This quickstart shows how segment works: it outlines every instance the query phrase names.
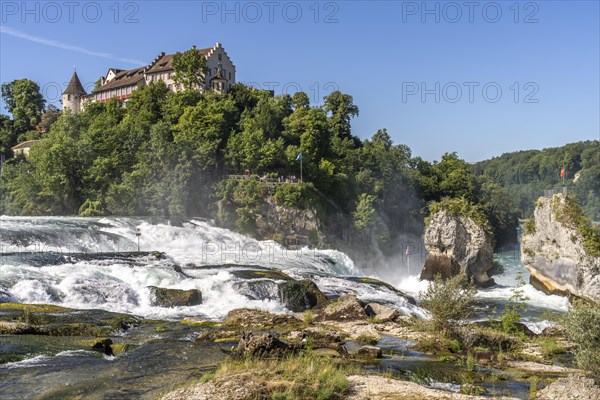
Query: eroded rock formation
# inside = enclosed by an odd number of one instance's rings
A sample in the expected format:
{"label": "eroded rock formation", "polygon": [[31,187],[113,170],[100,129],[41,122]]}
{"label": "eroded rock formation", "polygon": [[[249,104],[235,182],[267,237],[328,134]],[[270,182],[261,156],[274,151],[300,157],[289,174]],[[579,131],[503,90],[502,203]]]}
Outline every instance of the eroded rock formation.
{"label": "eroded rock formation", "polygon": [[533,221],[525,224],[521,240],[521,260],[531,274],[530,282],[539,289],[548,293],[583,297],[600,303],[600,257],[590,254],[584,245],[584,236],[575,222],[580,211],[574,201],[559,193],[551,198],[540,198],[537,202]]}
{"label": "eroded rock formation", "polygon": [[494,282],[487,273],[493,268],[493,250],[490,235],[470,217],[462,215],[456,215],[443,208],[433,215],[426,229],[424,237],[425,246],[429,253],[426,259],[420,279],[432,280],[438,274],[445,279],[464,272],[479,286],[484,287],[492,285]]}

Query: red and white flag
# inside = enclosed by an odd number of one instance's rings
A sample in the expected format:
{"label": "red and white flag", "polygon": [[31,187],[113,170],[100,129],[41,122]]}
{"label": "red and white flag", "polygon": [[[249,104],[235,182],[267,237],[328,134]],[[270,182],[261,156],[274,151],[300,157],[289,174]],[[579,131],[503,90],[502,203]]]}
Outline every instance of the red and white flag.
{"label": "red and white flag", "polygon": [[563,165],[560,173],[560,177],[563,178],[565,177],[565,167],[563,163]]}

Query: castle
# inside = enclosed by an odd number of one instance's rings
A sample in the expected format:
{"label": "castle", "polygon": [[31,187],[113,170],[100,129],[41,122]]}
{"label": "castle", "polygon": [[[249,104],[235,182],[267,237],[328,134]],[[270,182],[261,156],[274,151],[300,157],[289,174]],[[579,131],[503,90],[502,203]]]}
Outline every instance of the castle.
{"label": "castle", "polygon": [[[174,81],[173,59],[174,54],[166,54],[162,52],[149,65],[129,70],[122,70],[109,67],[106,76],[101,77],[101,85],[89,94],[87,94],[76,72],[74,72],[70,81],[62,95],[63,111],[68,109],[75,113],[82,111],[88,102],[106,102],[112,99],[126,101],[134,90],[151,82],[163,81],[170,90],[176,92],[182,90],[182,86]],[[212,47],[197,50],[205,58],[207,71],[204,77],[205,83],[203,87],[198,87],[198,90],[213,90],[220,93],[226,93],[235,82],[236,68],[220,43],[217,43]]]}

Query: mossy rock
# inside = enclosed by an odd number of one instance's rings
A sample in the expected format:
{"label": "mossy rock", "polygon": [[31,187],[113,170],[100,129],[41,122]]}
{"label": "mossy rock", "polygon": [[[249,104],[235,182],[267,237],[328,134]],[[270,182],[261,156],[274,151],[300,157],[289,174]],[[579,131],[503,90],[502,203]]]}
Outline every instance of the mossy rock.
{"label": "mossy rock", "polygon": [[153,306],[166,307],[171,307],[192,306],[202,304],[202,294],[198,289],[185,290],[161,288],[153,286],[149,286],[151,294],[151,303]]}
{"label": "mossy rock", "polygon": [[273,314],[265,311],[244,308],[242,309],[236,309],[229,312],[223,321],[223,326],[240,328],[251,327],[268,328],[298,326],[302,325],[302,321],[290,315],[280,314]]}
{"label": "mossy rock", "polygon": [[28,304],[8,302],[6,303],[0,303],[0,311],[4,310],[15,311],[29,312],[42,313],[54,313],[70,311],[71,309],[59,306],[48,304]]}
{"label": "mossy rock", "polygon": [[279,294],[281,301],[285,306],[285,307],[294,312],[301,312],[316,307],[320,308],[325,306],[328,302],[327,298],[323,292],[319,289],[315,283],[309,280],[304,280],[298,281],[292,280],[279,284]]}
{"label": "mossy rock", "polygon": [[389,290],[403,297],[411,304],[416,305],[417,303],[415,299],[411,296],[406,294],[392,285],[388,283],[375,278],[367,277],[349,277],[345,278],[351,281],[356,282],[367,284],[377,288],[384,288]]}
{"label": "mossy rock", "polygon": [[29,324],[17,322],[7,321],[0,321],[0,335],[7,335],[30,334],[35,334],[39,331],[36,327]]}

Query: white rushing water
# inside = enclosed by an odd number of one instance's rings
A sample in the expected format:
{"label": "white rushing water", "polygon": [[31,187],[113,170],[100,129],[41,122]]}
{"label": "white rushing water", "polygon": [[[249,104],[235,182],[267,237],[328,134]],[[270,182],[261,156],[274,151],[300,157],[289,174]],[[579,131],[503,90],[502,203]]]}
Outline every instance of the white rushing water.
{"label": "white rushing water", "polygon": [[[249,286],[246,280],[235,276],[236,271],[252,268],[264,268],[281,270],[293,278],[313,280],[325,294],[336,296],[347,293],[356,294],[361,300],[385,302],[407,314],[427,317],[426,311],[409,303],[404,297],[384,286],[367,284],[350,278],[364,276],[347,255],[335,250],[317,250],[306,248],[295,251],[287,250],[273,241],[258,241],[225,229],[215,227],[205,221],[193,220],[179,227],[132,218],[0,217],[0,301],[17,301],[27,303],[51,303],[79,309],[97,308],[155,318],[180,318],[186,316],[204,316],[217,319],[223,318],[231,309],[243,307],[259,308],[275,312],[287,312],[277,297],[277,281],[258,279],[259,285]],[[513,296],[517,273],[524,273],[524,280],[529,279],[517,257],[501,253],[497,258],[505,268],[504,273],[496,278],[497,286],[479,291],[480,300],[501,304]],[[427,288],[427,283],[418,279],[424,258],[420,255],[413,255],[408,269],[399,261],[389,269],[399,273],[393,276],[386,271],[375,277],[391,283],[398,289],[416,297]],[[152,306],[149,286],[177,289],[200,289],[204,303],[198,306],[167,308]],[[565,298],[546,295],[526,284],[522,289],[532,307],[561,311],[565,311],[569,305]],[[143,252],[162,252],[167,256],[130,255],[138,249]],[[528,323],[542,325],[534,312]]]}
{"label": "white rushing water", "polygon": [[[407,314],[425,315],[424,310],[410,304],[402,297],[390,290],[348,280],[343,278],[362,275],[347,255],[335,250],[315,250],[306,248],[292,252],[271,241],[258,241],[225,229],[217,228],[204,221],[191,221],[180,227],[126,218],[45,218],[1,217],[0,222],[0,243],[2,256],[0,274],[0,296],[26,303],[50,303],[80,309],[97,308],[155,318],[179,318],[185,316],[206,316],[212,318],[222,318],[232,309],[243,307],[258,308],[276,312],[287,311],[277,298],[276,285],[263,284],[263,296],[248,296],[249,289],[244,280],[235,276],[234,272],[251,266],[280,270],[295,278],[310,278],[328,294],[356,293],[363,300],[376,300],[388,302]],[[149,285],[172,289],[200,289],[204,303],[199,306],[167,308],[152,306]],[[152,256],[122,257],[118,253],[138,251],[138,238],[140,251],[159,251],[167,256],[160,259]],[[236,265],[223,268],[224,263]],[[173,265],[181,267],[181,274]]]}

